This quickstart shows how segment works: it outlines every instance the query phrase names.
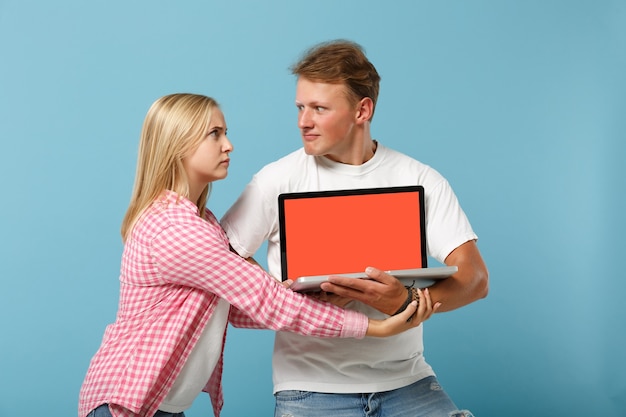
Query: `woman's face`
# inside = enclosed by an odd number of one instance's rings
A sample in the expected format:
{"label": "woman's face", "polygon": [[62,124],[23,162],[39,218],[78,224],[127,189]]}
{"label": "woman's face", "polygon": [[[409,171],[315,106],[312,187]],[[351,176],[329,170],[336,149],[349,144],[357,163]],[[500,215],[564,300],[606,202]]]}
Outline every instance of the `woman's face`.
{"label": "woman's face", "polygon": [[218,107],[212,111],[212,115],[207,132],[197,148],[188,156],[183,159],[183,163],[192,189],[203,188],[209,183],[218,180],[223,179],[227,176],[230,159],[229,154],[233,150],[233,146],[227,137],[227,128],[223,113]]}

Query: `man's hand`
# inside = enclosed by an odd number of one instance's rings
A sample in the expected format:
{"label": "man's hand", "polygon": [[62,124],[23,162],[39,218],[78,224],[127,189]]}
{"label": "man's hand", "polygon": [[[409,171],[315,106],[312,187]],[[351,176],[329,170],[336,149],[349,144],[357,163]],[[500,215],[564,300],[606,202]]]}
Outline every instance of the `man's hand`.
{"label": "man's hand", "polygon": [[407,298],[407,291],[403,284],[396,278],[382,271],[372,267],[368,267],[365,272],[370,279],[361,279],[349,278],[338,276],[330,276],[327,282],[321,284],[321,289],[326,292],[332,293],[338,296],[355,300],[360,301],[388,315],[394,314],[404,303]]}
{"label": "man's hand", "polygon": [[377,337],[384,337],[397,334],[419,325],[424,321],[430,318],[434,312],[436,312],[441,305],[440,303],[433,304],[428,289],[422,290],[417,289],[417,293],[419,298],[419,302],[413,301],[401,312],[382,321],[376,320],[370,318],[367,335]]}
{"label": "man's hand", "polygon": [[327,302],[343,308],[349,303],[352,299],[345,297],[340,296],[336,294],[330,293],[323,291],[319,291],[315,292],[309,292],[305,294],[309,296],[318,300]]}

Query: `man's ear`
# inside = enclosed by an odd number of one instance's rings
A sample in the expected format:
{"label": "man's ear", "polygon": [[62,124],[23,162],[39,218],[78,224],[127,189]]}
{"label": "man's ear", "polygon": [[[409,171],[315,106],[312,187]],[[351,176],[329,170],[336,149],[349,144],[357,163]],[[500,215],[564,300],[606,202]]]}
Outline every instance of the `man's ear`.
{"label": "man's ear", "polygon": [[363,122],[370,121],[373,115],[374,105],[372,99],[368,97],[364,97],[358,102],[357,113],[357,122]]}

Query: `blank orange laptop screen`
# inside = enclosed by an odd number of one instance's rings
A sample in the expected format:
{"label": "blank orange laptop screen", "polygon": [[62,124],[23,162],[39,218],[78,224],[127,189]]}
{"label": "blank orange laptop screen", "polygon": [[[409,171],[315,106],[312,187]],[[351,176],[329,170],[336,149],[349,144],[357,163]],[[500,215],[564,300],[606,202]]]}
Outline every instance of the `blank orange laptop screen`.
{"label": "blank orange laptop screen", "polygon": [[368,265],[384,270],[412,269],[424,267],[426,252],[422,240],[424,235],[423,206],[423,188],[418,186],[371,189],[283,194],[279,197],[279,208],[281,235],[282,279],[296,279],[302,276],[363,272]]}

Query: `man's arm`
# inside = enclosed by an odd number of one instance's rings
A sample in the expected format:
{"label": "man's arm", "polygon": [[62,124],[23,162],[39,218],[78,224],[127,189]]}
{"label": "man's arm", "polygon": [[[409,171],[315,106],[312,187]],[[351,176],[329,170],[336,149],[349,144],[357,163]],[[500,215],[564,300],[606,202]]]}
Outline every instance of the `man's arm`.
{"label": "man's arm", "polygon": [[[445,260],[445,264],[458,266],[458,271],[447,279],[441,280],[434,284],[429,289],[433,303],[442,303],[437,312],[453,310],[488,296],[488,272],[475,241],[471,240],[461,245],[451,252]],[[405,288],[399,280],[375,268],[371,268],[367,273],[371,280],[359,279],[353,279],[337,276],[331,276],[327,283],[323,283],[321,287],[324,291],[331,292],[339,296],[357,300],[369,305],[386,314],[394,314],[406,299],[407,293]]]}
{"label": "man's arm", "polygon": [[445,260],[445,264],[458,266],[458,272],[446,279],[439,281],[429,288],[433,301],[441,302],[442,304],[438,311],[450,311],[461,307],[488,296],[489,284],[488,271],[474,239],[461,245],[451,252]]}

